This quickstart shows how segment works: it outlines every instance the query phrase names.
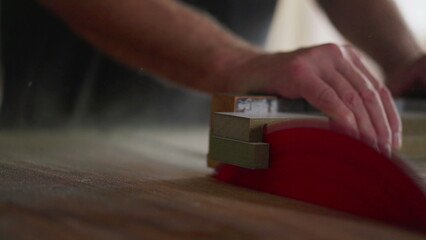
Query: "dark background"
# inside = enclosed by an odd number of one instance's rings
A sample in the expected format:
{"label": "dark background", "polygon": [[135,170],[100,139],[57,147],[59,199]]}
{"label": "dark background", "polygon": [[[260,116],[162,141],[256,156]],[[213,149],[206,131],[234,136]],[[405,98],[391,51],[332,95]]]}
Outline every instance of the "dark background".
{"label": "dark background", "polygon": [[[4,88],[3,104],[0,116],[0,126],[4,128],[30,128],[76,126],[98,126],[102,127],[126,125],[137,126],[151,124],[204,125],[208,123],[210,98],[206,95],[188,91],[158,82],[146,73],[137,72],[120,64],[100,53],[71,32],[59,19],[32,0],[1,0],[1,47]],[[228,28],[250,42],[260,46],[263,46],[277,0],[188,0],[186,2],[213,16]]]}

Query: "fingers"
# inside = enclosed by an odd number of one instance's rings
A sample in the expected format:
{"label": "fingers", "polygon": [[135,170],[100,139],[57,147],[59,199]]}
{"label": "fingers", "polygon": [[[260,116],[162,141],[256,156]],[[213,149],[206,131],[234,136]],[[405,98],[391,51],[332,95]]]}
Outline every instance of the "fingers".
{"label": "fingers", "polygon": [[282,69],[286,70],[282,76],[286,84],[276,88],[282,96],[292,98],[303,97],[311,104],[329,116],[344,132],[369,144],[390,157],[392,147],[399,147],[401,140],[401,122],[392,97],[387,89],[371,75],[356,52],[348,48],[342,48],[332,44],[321,46],[299,50],[287,54],[285,58],[281,58],[283,65]]}
{"label": "fingers", "polygon": [[398,149],[401,148],[402,144],[402,122],[395,103],[389,90],[385,87],[384,87],[379,90],[379,93],[383,102],[384,107],[387,114],[391,129],[393,135],[392,136],[392,145],[394,149]]}
{"label": "fingers", "polygon": [[350,109],[342,102],[336,92],[327,84],[323,80],[318,77],[312,76],[310,83],[304,86],[303,96],[310,104],[319,109],[332,119],[336,124],[340,130],[356,138],[359,138],[359,133],[356,119],[354,115]]}
{"label": "fingers", "polygon": [[378,95],[383,105],[389,124],[391,130],[392,146],[395,150],[396,149],[400,148],[402,144],[402,126],[401,119],[397,110],[395,103],[389,90],[380,82],[369,72],[365,66],[362,61],[362,57],[356,50],[351,47],[346,47],[346,51],[347,50],[352,62],[371,83],[378,93]]}
{"label": "fingers", "polygon": [[[358,93],[362,100],[364,107],[368,113],[368,117],[360,117],[358,123],[360,125],[365,124],[364,121],[370,122],[374,128],[375,133],[379,147],[382,153],[389,155],[391,154],[392,138],[392,133],[389,120],[382,99],[374,85],[378,86],[378,82],[369,79],[356,65],[355,61],[351,59],[355,56],[349,56],[348,55],[347,61],[340,61],[336,66],[339,73],[347,79],[349,83]],[[350,55],[351,53],[345,52]]]}
{"label": "fingers", "polygon": [[339,72],[335,71],[328,71],[326,75],[324,75],[324,79],[336,92],[339,97],[343,103],[353,114],[356,120],[358,129],[358,133],[360,140],[372,146],[378,150],[378,141],[372,121],[359,93],[353,88],[349,82],[349,80],[344,78]]}

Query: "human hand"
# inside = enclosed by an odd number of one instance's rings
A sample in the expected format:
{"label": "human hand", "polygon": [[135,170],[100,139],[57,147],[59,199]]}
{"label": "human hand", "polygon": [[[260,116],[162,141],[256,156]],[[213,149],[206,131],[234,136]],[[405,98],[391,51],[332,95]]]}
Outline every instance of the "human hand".
{"label": "human hand", "polygon": [[236,68],[231,72],[228,90],[236,92],[260,92],[279,95],[288,99],[303,98],[330,117],[335,123],[344,128],[346,133],[369,144],[388,156],[391,154],[391,148],[399,148],[401,144],[402,127],[400,118],[389,90],[369,73],[363,64],[360,55],[350,46],[342,47],[332,44],[318,46],[298,50],[293,52],[270,54],[260,54]]}
{"label": "human hand", "polygon": [[394,96],[399,96],[415,88],[423,88],[426,92],[426,55],[422,56],[407,66],[402,67],[390,74],[388,78],[386,79],[386,83]]}

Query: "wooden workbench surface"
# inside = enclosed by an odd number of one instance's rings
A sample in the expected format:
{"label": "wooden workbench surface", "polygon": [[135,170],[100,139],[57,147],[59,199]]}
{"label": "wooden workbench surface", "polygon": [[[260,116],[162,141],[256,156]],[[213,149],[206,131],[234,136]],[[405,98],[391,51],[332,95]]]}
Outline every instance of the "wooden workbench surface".
{"label": "wooden workbench surface", "polygon": [[116,130],[107,132],[87,131],[4,132],[0,133],[0,239],[229,239],[374,239],[425,239],[425,235],[336,212],[296,201],[219,183],[210,178],[211,171],[205,167],[205,155],[207,151],[208,129]]}

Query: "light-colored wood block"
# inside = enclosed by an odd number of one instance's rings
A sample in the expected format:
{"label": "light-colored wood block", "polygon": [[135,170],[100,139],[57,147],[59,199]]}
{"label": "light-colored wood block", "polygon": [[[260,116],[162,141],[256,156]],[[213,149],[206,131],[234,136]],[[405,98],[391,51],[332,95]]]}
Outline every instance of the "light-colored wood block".
{"label": "light-colored wood block", "polygon": [[220,113],[215,113],[212,128],[212,135],[222,137],[248,142],[263,142],[263,127],[266,125],[295,120],[305,120],[310,119],[327,120],[325,116],[303,114],[287,113],[267,113],[263,114],[251,113],[228,113],[218,112]]}
{"label": "light-colored wood block", "polygon": [[220,162],[238,166],[251,169],[265,169],[269,167],[269,144],[260,142],[256,143],[252,143],[240,141],[219,137],[214,136],[210,138],[210,148],[209,150],[211,159]]}
{"label": "light-colored wood block", "polygon": [[[215,112],[277,112],[278,106],[277,97],[273,96],[263,95],[252,95],[230,94],[215,94],[212,99],[211,111],[210,122],[210,135],[211,137],[212,126],[212,122],[213,116]],[[210,152],[207,156],[207,166],[211,168],[215,168],[220,164],[211,159]]]}

